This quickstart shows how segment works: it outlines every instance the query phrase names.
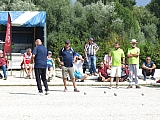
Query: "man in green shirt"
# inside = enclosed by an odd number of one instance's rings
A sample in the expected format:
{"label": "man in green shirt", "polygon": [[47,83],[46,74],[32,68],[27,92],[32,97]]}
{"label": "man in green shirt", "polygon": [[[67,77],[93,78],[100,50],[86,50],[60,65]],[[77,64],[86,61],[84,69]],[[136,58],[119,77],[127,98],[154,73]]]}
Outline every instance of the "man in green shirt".
{"label": "man in green shirt", "polygon": [[132,39],[132,41],[130,42],[132,45],[132,47],[128,49],[129,64],[129,77],[130,81],[129,82],[129,86],[126,88],[132,88],[132,84],[133,80],[134,80],[136,87],[136,88],[140,88],[140,86],[138,84],[138,73],[139,67],[138,69],[139,65],[139,58],[140,50],[137,46],[136,48],[136,43],[137,45],[136,39]]}
{"label": "man in green shirt", "polygon": [[[121,48],[120,50],[120,43],[118,42],[115,43],[115,48],[111,50],[110,56],[112,57],[112,62],[111,73],[110,77],[111,75],[110,85],[109,89],[113,88],[112,87],[113,78],[116,77],[116,88],[118,88],[118,85],[119,79],[121,76],[121,58],[123,58],[123,64],[125,61],[125,57],[124,52]],[[110,61],[107,62],[110,63]]]}

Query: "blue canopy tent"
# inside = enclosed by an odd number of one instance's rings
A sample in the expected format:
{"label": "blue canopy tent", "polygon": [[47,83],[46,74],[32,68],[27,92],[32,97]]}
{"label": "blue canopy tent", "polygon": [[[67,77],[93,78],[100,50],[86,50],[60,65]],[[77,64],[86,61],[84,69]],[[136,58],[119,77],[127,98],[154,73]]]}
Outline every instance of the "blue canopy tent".
{"label": "blue canopy tent", "polygon": [[[26,50],[27,48],[31,48],[33,49],[35,45],[35,41],[37,38],[41,39],[45,47],[46,45],[47,47],[46,32],[46,12],[42,11],[0,11],[0,39],[2,43],[5,41],[6,30],[6,26],[8,21],[8,13],[10,14],[12,27],[12,58],[9,62],[9,69],[21,69],[20,66],[21,63],[23,58],[23,54]],[[0,48],[0,49],[4,49],[2,48],[4,47]],[[12,64],[13,63],[15,64]],[[12,76],[12,73],[11,74]]]}
{"label": "blue canopy tent", "polygon": [[[6,30],[6,26],[8,18],[8,13],[9,13],[11,17],[12,31],[12,42],[15,44],[22,44],[27,45],[25,44],[29,44],[33,45],[31,46],[33,49],[34,45],[34,41],[38,38],[40,38],[45,46],[47,46],[46,33],[46,12],[34,11],[0,11],[0,40],[4,41],[5,37]],[[24,49],[26,49],[25,47]]]}

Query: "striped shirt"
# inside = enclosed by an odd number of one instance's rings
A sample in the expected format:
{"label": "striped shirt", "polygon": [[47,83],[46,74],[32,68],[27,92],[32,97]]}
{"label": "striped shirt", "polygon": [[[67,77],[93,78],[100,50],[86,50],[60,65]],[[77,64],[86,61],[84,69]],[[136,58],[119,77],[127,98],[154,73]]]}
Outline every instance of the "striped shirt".
{"label": "striped shirt", "polygon": [[85,47],[85,51],[86,51],[88,55],[94,56],[96,53],[95,51],[99,48],[96,43],[90,44],[91,43],[87,43]]}

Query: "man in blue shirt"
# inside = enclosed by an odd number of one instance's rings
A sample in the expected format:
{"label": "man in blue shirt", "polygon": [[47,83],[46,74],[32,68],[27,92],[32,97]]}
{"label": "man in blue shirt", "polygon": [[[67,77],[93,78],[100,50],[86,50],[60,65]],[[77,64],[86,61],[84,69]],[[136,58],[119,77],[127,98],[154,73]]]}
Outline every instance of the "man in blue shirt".
{"label": "man in blue shirt", "polygon": [[[65,46],[60,50],[57,58],[59,63],[60,63],[61,66],[62,64],[62,76],[64,84],[64,92],[68,91],[67,90],[66,82],[67,80],[67,76],[69,73],[69,75],[72,80],[74,88],[74,92],[80,92],[76,87],[74,73],[73,63],[75,62],[76,58],[76,54],[74,50],[72,50],[74,49],[70,47],[70,41],[68,40],[65,41]],[[59,58],[63,57],[62,58],[62,59]]]}
{"label": "man in blue shirt", "polygon": [[46,48],[46,47],[43,46],[41,41],[42,40],[38,39],[36,41],[37,46],[34,49],[32,54],[31,63],[34,63],[34,67],[36,79],[38,89],[39,93],[39,94],[43,94],[42,86],[41,83],[41,79],[42,79],[45,89],[46,93],[44,94],[47,95],[48,93],[48,86],[46,78],[46,74],[47,62],[46,62],[47,60],[48,52]]}
{"label": "man in blue shirt", "polygon": [[142,69],[142,73],[144,77],[144,81],[146,81],[146,76],[151,76],[149,75],[153,76],[150,78],[153,80],[155,80],[154,75],[156,66],[153,61],[152,62],[150,57],[147,57],[145,62],[143,62]]}

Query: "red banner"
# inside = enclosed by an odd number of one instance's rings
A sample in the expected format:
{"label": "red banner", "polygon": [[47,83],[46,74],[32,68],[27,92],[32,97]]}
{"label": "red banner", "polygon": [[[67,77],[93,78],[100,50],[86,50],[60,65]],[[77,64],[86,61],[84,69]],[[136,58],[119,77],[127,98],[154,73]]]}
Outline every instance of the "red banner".
{"label": "red banner", "polygon": [[6,31],[5,43],[4,48],[4,55],[8,57],[11,57],[11,52],[12,38],[12,33],[11,20],[10,14],[8,12],[8,19]]}

